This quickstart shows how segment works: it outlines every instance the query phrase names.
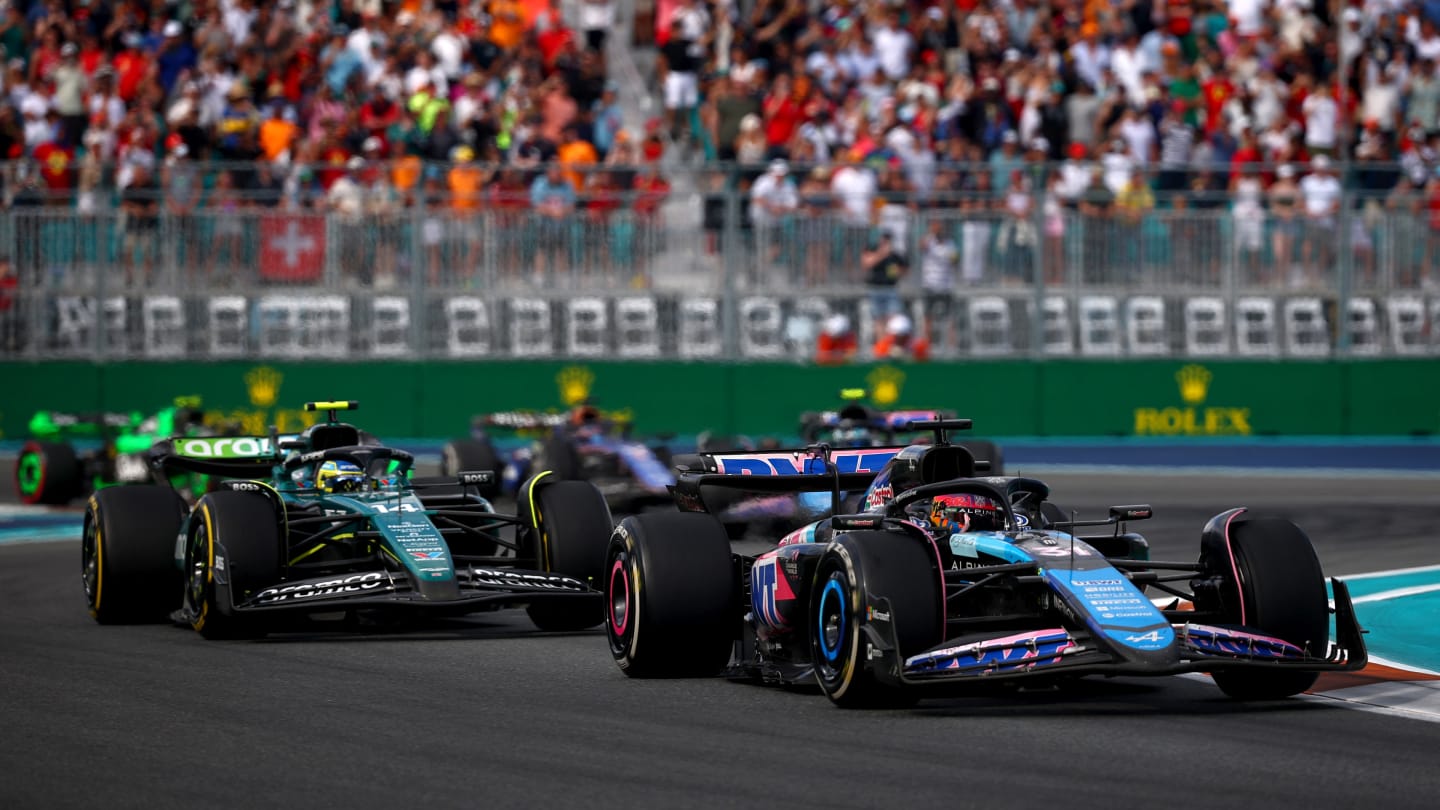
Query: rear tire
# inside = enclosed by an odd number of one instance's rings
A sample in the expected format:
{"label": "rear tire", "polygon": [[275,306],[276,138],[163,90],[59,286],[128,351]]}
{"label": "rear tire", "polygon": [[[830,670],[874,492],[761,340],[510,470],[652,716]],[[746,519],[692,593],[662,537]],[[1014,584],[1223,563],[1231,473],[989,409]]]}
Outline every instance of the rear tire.
{"label": "rear tire", "polygon": [[739,591],[730,543],[722,524],[709,514],[670,512],[626,517],[610,537],[605,562],[606,629],[612,657],[629,677],[697,677],[718,675],[730,660],[737,628]]}
{"label": "rear tire", "polygon": [[15,470],[16,490],[21,502],[26,504],[64,505],[82,494],[84,477],[83,468],[72,446],[67,443],[59,442],[26,441],[17,457]]}
{"label": "rear tire", "polygon": [[441,469],[442,476],[454,476],[461,472],[490,471],[494,472],[494,483],[478,489],[479,494],[487,498],[491,498],[498,494],[502,470],[498,455],[490,441],[474,439],[457,439],[445,444],[442,450]]}
{"label": "rear tire", "polygon": [[[574,578],[598,590],[603,577],[606,550],[612,525],[612,518],[603,496],[592,484],[578,481],[556,481],[542,485],[535,491],[536,525],[532,534],[542,570]],[[604,620],[604,611],[598,601],[586,598],[573,597],[535,602],[527,606],[527,614],[539,629],[549,631],[574,631],[595,627]]]}
{"label": "rear tire", "polygon": [[[259,624],[250,617],[234,615],[231,605],[280,580],[284,540],[273,502],[262,493],[221,490],[204,496],[196,506],[185,548],[185,595],[192,628],[208,639],[242,638],[260,634]],[[222,557],[223,569],[217,562]]]}
{"label": "rear tire", "polygon": [[[1328,600],[1323,573],[1309,537],[1293,523],[1279,519],[1235,520],[1231,525],[1231,541],[1240,582],[1234,583],[1234,572],[1219,572],[1238,590],[1244,611],[1231,610],[1225,620],[1286,641],[1306,649],[1311,656],[1324,657],[1328,649],[1329,634]],[[1227,695],[1238,700],[1268,700],[1294,696],[1312,687],[1319,675],[1315,672],[1287,670],[1235,670],[1219,670],[1211,674],[1217,685]]]}
{"label": "rear tire", "polygon": [[82,535],[82,577],[90,615],[101,624],[165,621],[180,603],[182,578],[174,560],[175,543],[187,506],[171,488],[154,485],[136,485],[103,489],[89,500]]}
{"label": "rear tire", "polygon": [[869,667],[870,641],[862,626],[872,621],[869,596],[885,597],[902,659],[924,651],[943,641],[945,629],[940,575],[933,549],[914,537],[896,533],[861,531],[848,533],[835,540],[821,558],[811,593],[810,626],[812,658],[818,683],[833,703],[844,708],[893,708],[914,704],[919,695],[900,686],[879,681]]}

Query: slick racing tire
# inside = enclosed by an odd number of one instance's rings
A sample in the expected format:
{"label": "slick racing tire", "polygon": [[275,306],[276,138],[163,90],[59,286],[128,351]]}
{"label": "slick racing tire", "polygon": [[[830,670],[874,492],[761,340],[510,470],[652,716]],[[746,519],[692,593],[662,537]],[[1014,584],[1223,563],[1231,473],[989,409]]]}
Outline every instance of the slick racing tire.
{"label": "slick racing tire", "polygon": [[90,497],[82,529],[82,579],[90,614],[98,623],[162,622],[180,605],[181,576],[175,565],[175,543],[187,506],[173,489],[155,484],[105,488]]}
{"label": "slick racing tire", "polygon": [[441,476],[454,476],[461,472],[490,471],[494,472],[494,483],[479,488],[478,492],[482,497],[491,498],[498,494],[502,470],[498,455],[490,442],[476,439],[458,439],[446,443],[442,449],[441,468]]}
{"label": "slick racing tire", "polygon": [[1004,464],[1003,453],[996,443],[986,440],[966,440],[955,443],[966,448],[977,462],[987,460],[990,464],[988,471],[983,472],[977,471],[976,475],[989,476],[998,476],[1004,474]]}
{"label": "slick racing tire", "polygon": [[284,539],[272,500],[260,492],[218,491],[204,496],[196,505],[186,539],[184,561],[186,611],[192,628],[208,639],[242,638],[260,634],[257,624],[248,617],[236,616],[231,605],[280,580]]}
{"label": "slick racing tire", "polygon": [[73,448],[67,443],[55,442],[27,441],[22,447],[16,461],[15,476],[17,493],[20,501],[26,504],[64,505],[82,494],[84,474],[82,466]]}
{"label": "slick racing tire", "polygon": [[[1234,571],[1221,571],[1229,587],[1238,587],[1239,601],[1227,599],[1226,622],[1244,626],[1305,648],[1311,656],[1325,657],[1329,640],[1328,599],[1322,570],[1310,540],[1294,523],[1280,519],[1245,519],[1241,516],[1230,524],[1231,547],[1234,555]],[[1314,685],[1318,672],[1261,669],[1222,669],[1211,673],[1215,682],[1226,695],[1239,700],[1269,700],[1297,695]],[[1233,582],[1238,572],[1239,582]]]}
{"label": "slick racing tire", "polygon": [[739,622],[737,576],[729,540],[721,523],[709,514],[672,512],[647,514],[625,518],[611,535],[605,561],[606,627],[611,656],[629,677],[697,677],[718,675],[730,661]]}
{"label": "slick racing tire", "polygon": [[[925,651],[943,641],[945,625],[940,573],[933,548],[914,537],[893,533],[860,531],[847,533],[835,540],[821,557],[812,589],[809,615],[811,648],[816,678],[825,694],[837,705],[846,708],[893,708],[913,704],[918,697],[915,693],[877,679],[869,666],[871,641],[864,625],[871,624],[883,635],[896,634],[900,659]],[[868,601],[873,597],[888,599],[888,610]]]}
{"label": "slick racing tire", "polygon": [[552,436],[546,440],[532,468],[536,472],[549,471],[559,480],[579,480],[583,478],[580,457],[575,447],[564,436]]}
{"label": "slick racing tire", "polygon": [[[605,498],[591,483],[578,481],[539,481],[531,483],[532,515],[536,551],[542,570],[576,579],[598,590],[603,577],[606,548],[613,523]],[[603,607],[593,598],[568,597],[534,602],[527,606],[527,614],[539,629],[547,631],[576,631],[598,626],[604,619]]]}

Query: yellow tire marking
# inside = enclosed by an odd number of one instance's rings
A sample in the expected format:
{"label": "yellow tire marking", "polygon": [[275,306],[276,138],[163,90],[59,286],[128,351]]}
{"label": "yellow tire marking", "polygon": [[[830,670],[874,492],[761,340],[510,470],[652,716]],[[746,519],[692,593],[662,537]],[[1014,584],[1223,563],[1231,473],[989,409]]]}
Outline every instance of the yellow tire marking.
{"label": "yellow tire marking", "polygon": [[208,500],[203,503],[201,510],[205,522],[208,553],[207,575],[206,580],[207,584],[202,597],[199,616],[192,623],[193,630],[201,631],[206,623],[211,595],[211,590],[209,586],[213,583],[215,547],[215,538],[209,502]]}
{"label": "yellow tire marking", "polygon": [[548,538],[547,533],[541,526],[541,517],[535,501],[535,494],[536,486],[541,478],[552,475],[553,471],[546,470],[532,478],[528,494],[529,506],[533,524],[539,536],[542,570],[551,571]]}
{"label": "yellow tire marking", "polygon": [[[94,513],[95,540],[97,564],[95,593],[94,602],[91,612],[92,617],[98,616],[100,610],[103,587],[103,540],[98,513]],[[92,498],[92,506],[96,505]]]}

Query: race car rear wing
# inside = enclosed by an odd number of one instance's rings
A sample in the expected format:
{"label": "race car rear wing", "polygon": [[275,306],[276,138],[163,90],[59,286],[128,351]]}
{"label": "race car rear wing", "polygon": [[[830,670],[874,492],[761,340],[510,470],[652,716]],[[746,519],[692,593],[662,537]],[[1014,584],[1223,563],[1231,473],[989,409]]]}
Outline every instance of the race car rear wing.
{"label": "race car rear wing", "polygon": [[176,469],[209,475],[234,478],[251,478],[262,474],[280,461],[280,449],[298,437],[282,436],[273,442],[270,437],[252,436],[231,437],[177,437],[156,442],[148,452],[151,466],[161,472]]}
{"label": "race car rear wing", "polygon": [[866,489],[876,476],[904,447],[874,447],[831,450],[824,448],[749,453],[687,454],[676,455],[672,461],[677,471],[677,479],[671,490],[677,505],[683,511],[706,512],[701,488],[709,486],[777,494],[830,491],[834,493],[837,510],[841,492]]}
{"label": "race car rear wing", "polygon": [[109,412],[78,413],[54,411],[41,411],[34,414],[27,427],[32,435],[42,439],[63,434],[82,436],[97,436],[106,431],[124,429],[140,422],[140,415],[133,413]]}

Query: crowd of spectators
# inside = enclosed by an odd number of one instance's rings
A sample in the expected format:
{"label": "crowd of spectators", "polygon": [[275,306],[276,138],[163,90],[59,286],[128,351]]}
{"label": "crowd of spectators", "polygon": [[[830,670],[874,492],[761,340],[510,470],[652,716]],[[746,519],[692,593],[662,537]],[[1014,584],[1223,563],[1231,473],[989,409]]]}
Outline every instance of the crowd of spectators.
{"label": "crowd of spectators", "polygon": [[[997,217],[1042,211],[1046,237],[1059,230],[1066,211],[1096,215],[1177,208],[1228,208],[1245,221],[1235,238],[1309,264],[1308,244],[1288,223],[1302,219],[1311,229],[1333,231],[1342,190],[1360,191],[1368,222],[1387,204],[1417,215],[1440,208],[1440,3],[1434,0],[918,0],[755,0],[754,4],[677,0],[672,13],[658,22],[665,107],[676,138],[695,137],[709,160],[736,163],[752,226],[762,229],[784,214],[822,213],[860,227],[887,228],[887,207],[898,200],[913,210],[963,208],[977,198],[993,200]],[[923,229],[913,228],[896,241],[902,246],[917,244]],[[763,180],[784,165],[786,183]]]}
{"label": "crowd of spectators", "polygon": [[[144,221],[160,214],[279,205],[352,214],[391,212],[406,206],[448,207],[459,216],[483,208],[520,209],[603,216],[636,191],[653,196],[655,184],[640,167],[661,155],[658,121],[647,135],[628,126],[608,74],[605,43],[615,19],[615,0],[580,0],[567,24],[559,0],[192,0],[162,3],[133,0],[6,0],[0,21],[0,160],[12,161],[10,204],[71,206],[86,213],[117,205]],[[546,184],[547,164],[557,164],[573,190],[572,200],[561,200]]]}

